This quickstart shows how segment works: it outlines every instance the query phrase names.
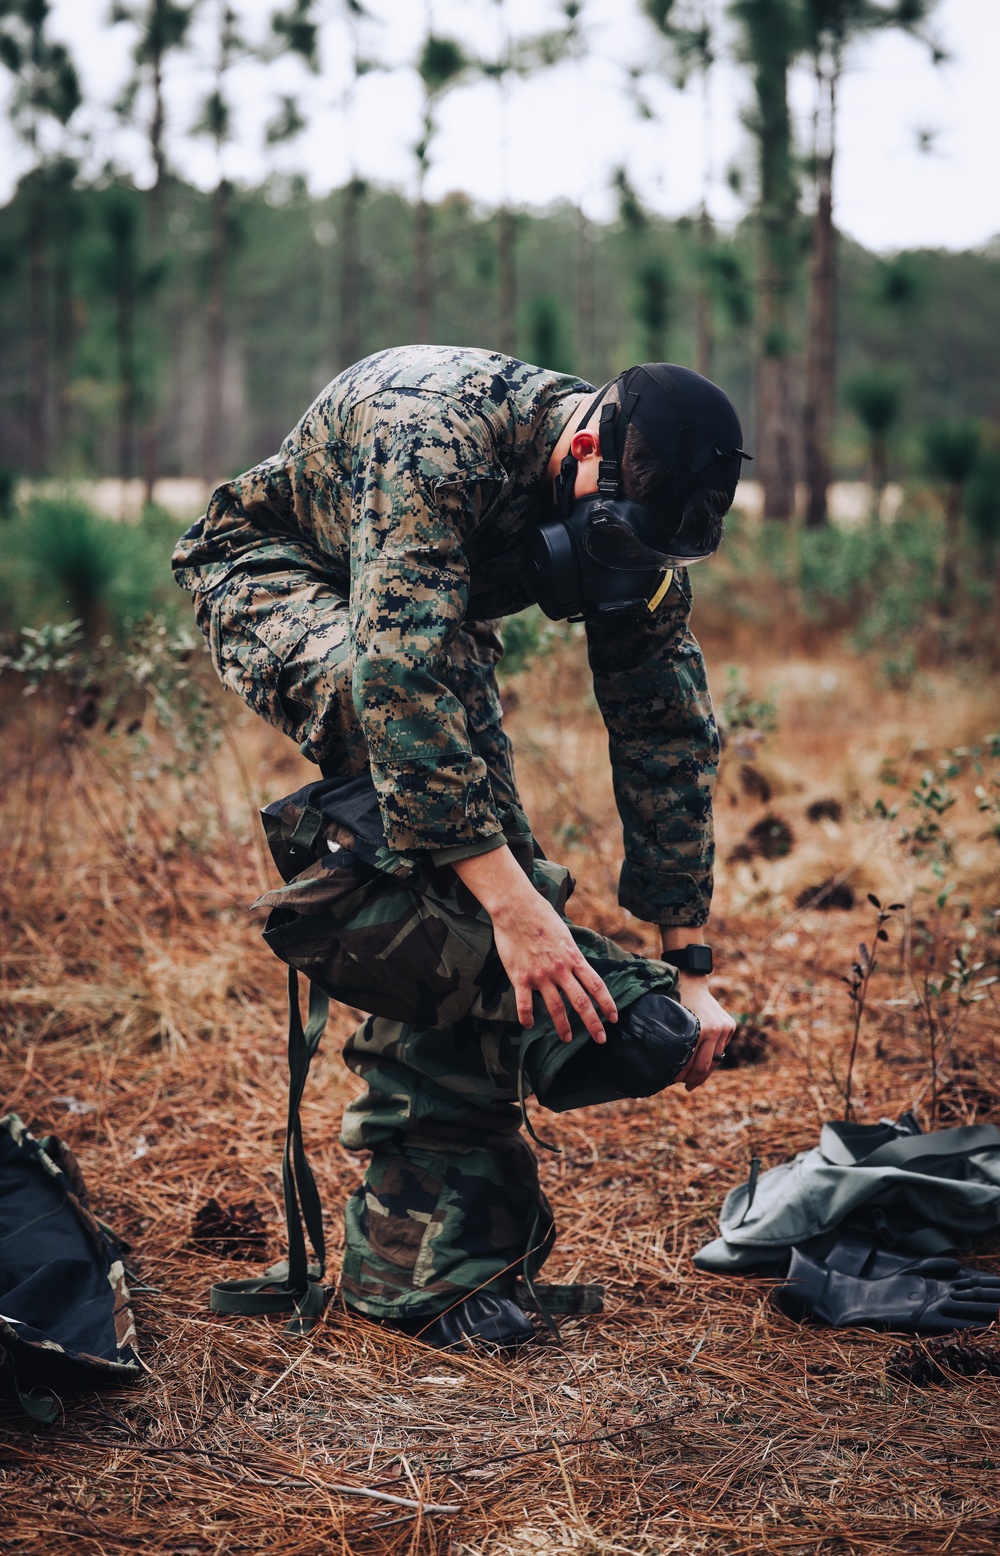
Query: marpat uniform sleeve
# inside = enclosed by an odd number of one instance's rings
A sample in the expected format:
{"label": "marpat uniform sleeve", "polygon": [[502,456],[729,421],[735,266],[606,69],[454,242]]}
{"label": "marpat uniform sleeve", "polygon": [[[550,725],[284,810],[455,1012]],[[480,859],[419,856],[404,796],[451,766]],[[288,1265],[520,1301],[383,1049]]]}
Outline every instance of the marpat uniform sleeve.
{"label": "marpat uniform sleeve", "polygon": [[282,453],[215,491],[206,514],[183,535],[174,553],[173,566],[178,583],[193,594],[197,621],[207,639],[218,676],[254,710],[293,739],[305,757],[345,774],[363,772],[368,761],[351,694],[348,562],[321,550],[302,519],[307,500],[311,515],[324,509],[322,488],[316,480],[309,495],[293,439],[288,439]]}
{"label": "marpat uniform sleeve", "polygon": [[367,398],[357,409],[350,442],[356,452],[351,570],[351,624],[355,650],[352,687],[355,707],[365,735],[388,840],[396,850],[443,850],[502,836],[491,781],[491,767],[500,783],[510,766],[497,703],[488,628],[464,623],[469,593],[469,567],[464,547],[503,485],[504,474],[491,463],[491,440],[484,426],[452,400],[397,392]]}
{"label": "marpat uniform sleeve", "polygon": [[619,888],[620,904],[641,919],[666,926],[697,927],[707,922],[712,897],[714,854],[712,793],[718,766],[719,744],[701,649],[689,629],[691,597],[686,571],[680,569],[662,606],[634,622],[615,622],[614,612],[588,623],[588,644],[595,691],[608,731],[616,801],[623,826],[625,858]]}

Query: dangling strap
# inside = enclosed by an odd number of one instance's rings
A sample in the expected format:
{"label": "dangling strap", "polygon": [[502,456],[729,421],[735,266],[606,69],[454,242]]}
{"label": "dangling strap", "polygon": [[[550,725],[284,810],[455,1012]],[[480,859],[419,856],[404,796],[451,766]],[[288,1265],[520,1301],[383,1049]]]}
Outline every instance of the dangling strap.
{"label": "dangling strap", "polygon": [[532,1124],[526,1108],[526,1061],[527,1045],[525,1041],[528,1033],[522,1033],[518,1067],[518,1098],[522,1122],[525,1129],[534,1142],[539,1146],[555,1154],[562,1154],[562,1148],[542,1139],[536,1132]]}
{"label": "dangling strap", "polygon": [[753,1204],[762,1164],[761,1159],[751,1156],[750,1171],[747,1187],[747,1200],[742,1217],[737,1224],[738,1228],[744,1224]]}
{"label": "dangling strap", "polygon": [[556,1340],[561,1340],[561,1335],[552,1313],[541,1296],[534,1279],[538,1266],[536,1258],[545,1241],[539,1243],[535,1242],[541,1227],[541,1212],[537,1207],[528,1241],[528,1247],[521,1263],[522,1279],[531,1303],[540,1314],[548,1330]]}
{"label": "dangling strap", "polygon": [[[307,1021],[303,1028],[299,1004],[298,973],[289,967],[288,980],[289,1016],[288,1041],[289,1092],[285,1146],[281,1165],[287,1230],[288,1259],[270,1267],[260,1279],[218,1281],[210,1290],[211,1311],[248,1316],[294,1313],[286,1333],[305,1334],[321,1315],[327,1298],[322,1279],[325,1269],[325,1249],[319,1193],[305,1153],[299,1111],[311,1061],[318,1048],[328,1018],[328,996],[314,983],[310,983]],[[305,1238],[307,1232],[317,1262],[308,1263]]]}

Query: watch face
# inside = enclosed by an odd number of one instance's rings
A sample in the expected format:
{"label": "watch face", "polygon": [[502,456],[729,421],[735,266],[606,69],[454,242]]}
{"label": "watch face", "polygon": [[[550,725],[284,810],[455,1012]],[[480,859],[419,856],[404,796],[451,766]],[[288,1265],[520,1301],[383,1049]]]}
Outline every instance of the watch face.
{"label": "watch face", "polygon": [[704,945],[691,945],[687,949],[688,970],[693,974],[706,974],[711,973],[713,966],[713,958],[711,948]]}

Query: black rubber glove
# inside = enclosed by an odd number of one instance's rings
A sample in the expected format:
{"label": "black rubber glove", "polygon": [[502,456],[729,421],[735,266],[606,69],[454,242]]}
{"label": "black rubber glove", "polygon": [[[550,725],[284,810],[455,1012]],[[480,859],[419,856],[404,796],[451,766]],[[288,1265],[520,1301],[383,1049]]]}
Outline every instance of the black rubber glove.
{"label": "black rubber glove", "polygon": [[776,1291],[776,1302],[788,1316],[797,1319],[809,1316],[834,1327],[864,1327],[940,1335],[956,1329],[987,1327],[997,1319],[1000,1308],[1000,1277],[965,1267],[958,1260],[944,1256],[910,1259],[881,1250],[871,1250],[878,1256],[869,1263],[877,1274],[853,1275],[831,1267],[838,1257],[835,1247],[824,1263],[793,1248],[786,1284]]}

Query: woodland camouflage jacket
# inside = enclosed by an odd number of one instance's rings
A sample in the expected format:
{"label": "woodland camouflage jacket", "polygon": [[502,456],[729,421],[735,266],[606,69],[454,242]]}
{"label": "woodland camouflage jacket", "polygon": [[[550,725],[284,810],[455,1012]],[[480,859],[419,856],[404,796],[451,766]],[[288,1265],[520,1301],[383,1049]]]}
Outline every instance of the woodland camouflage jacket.
{"label": "woodland camouflage jacket", "polygon": [[[399,850],[430,849],[442,862],[501,845],[504,815],[518,803],[510,746],[502,727],[494,665],[502,652],[497,620],[534,602],[524,563],[524,540],[547,500],[540,485],[549,457],[584,382],[480,350],[416,346],[384,351],[347,369],[325,388],[274,457],[214,492],[207,514],[183,536],[173,560],[178,582],[192,593],[220,675],[255,709],[283,729],[327,772],[372,769],[390,845]],[[620,903],[639,917],[663,924],[696,925],[708,918],[713,858],[711,799],[719,746],[700,648],[689,631],[690,595],[686,574],[680,570],[662,607],[634,622],[590,622],[586,631],[595,691],[609,734],[615,793],[626,839]]]}

